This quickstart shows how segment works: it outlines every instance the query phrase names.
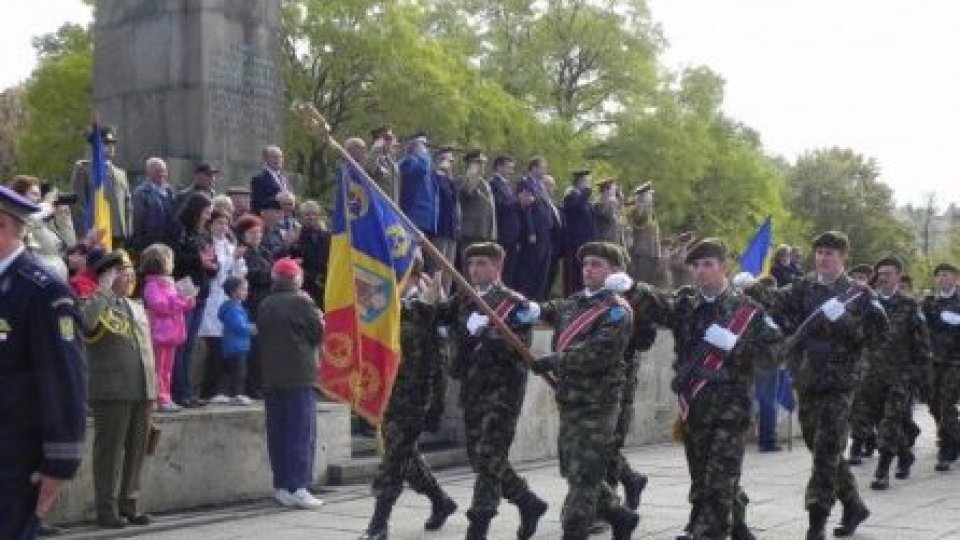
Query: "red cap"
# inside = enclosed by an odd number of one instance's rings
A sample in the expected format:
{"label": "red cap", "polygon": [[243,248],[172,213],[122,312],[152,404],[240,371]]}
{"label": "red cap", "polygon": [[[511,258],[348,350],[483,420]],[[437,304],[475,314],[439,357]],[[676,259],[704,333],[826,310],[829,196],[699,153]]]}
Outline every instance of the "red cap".
{"label": "red cap", "polygon": [[272,268],[272,273],[276,276],[292,279],[296,278],[301,272],[301,267],[297,260],[289,257],[284,257],[276,260]]}

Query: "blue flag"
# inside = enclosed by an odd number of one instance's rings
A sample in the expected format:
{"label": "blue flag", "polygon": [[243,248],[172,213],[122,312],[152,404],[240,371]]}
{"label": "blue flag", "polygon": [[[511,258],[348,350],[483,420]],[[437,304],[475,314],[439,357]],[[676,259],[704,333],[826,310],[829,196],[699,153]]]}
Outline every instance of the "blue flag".
{"label": "blue flag", "polygon": [[743,271],[749,272],[755,276],[759,276],[763,271],[764,266],[772,241],[772,226],[771,217],[767,216],[757,231],[744,251],[740,259],[740,266]]}

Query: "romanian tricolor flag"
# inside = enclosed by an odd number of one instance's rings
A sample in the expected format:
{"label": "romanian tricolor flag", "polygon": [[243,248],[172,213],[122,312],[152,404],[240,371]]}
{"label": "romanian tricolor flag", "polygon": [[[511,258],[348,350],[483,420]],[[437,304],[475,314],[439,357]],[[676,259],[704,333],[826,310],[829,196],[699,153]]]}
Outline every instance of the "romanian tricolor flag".
{"label": "romanian tricolor flag", "polygon": [[408,275],[420,234],[372,185],[368,179],[350,165],[344,164],[340,173],[336,208],[332,223],[332,234],[325,297],[325,335],[318,376],[321,389],[331,398],[349,404],[355,412],[377,426],[388,403],[400,361],[400,293],[398,286]]}
{"label": "romanian tricolor flag", "polygon": [[106,197],[105,186],[108,173],[103,137],[103,130],[97,122],[92,125],[92,136],[90,140],[92,148],[91,169],[91,176],[87,191],[84,220],[85,230],[92,228],[103,231],[102,241],[104,249],[108,251],[112,250],[111,214],[109,204]]}

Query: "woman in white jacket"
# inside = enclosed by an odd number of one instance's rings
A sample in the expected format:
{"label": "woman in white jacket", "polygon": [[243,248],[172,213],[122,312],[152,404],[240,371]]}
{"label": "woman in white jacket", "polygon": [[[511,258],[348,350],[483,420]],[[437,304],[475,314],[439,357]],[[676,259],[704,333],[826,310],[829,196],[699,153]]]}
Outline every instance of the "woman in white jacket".
{"label": "woman in white jacket", "polygon": [[[205,306],[198,334],[203,340],[206,350],[200,396],[209,397],[217,392],[222,369],[222,360],[220,350],[220,339],[222,335],[222,325],[218,317],[218,312],[221,305],[227,298],[222,285],[228,277],[244,277],[247,271],[243,256],[244,246],[237,246],[230,231],[230,216],[218,210],[213,210],[208,226],[211,239],[220,265],[217,275],[210,283],[210,291]],[[225,396],[216,395],[210,403],[225,403],[229,401]]]}

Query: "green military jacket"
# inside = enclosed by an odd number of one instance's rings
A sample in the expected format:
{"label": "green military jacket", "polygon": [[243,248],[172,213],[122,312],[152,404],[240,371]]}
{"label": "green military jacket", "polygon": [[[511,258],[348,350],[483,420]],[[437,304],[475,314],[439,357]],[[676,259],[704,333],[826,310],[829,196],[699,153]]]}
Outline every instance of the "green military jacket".
{"label": "green military jacket", "polygon": [[445,375],[442,364],[442,356],[438,353],[439,345],[435,325],[436,307],[417,298],[404,298],[401,302],[401,360],[390,398],[386,414],[392,416],[422,416],[426,414],[430,406],[444,400],[438,395],[445,391]]}
{"label": "green military jacket", "polygon": [[89,401],[146,401],[156,399],[154,358],[148,320],[142,305],[134,300],[115,296],[111,293],[98,290],[82,307],[83,322],[86,335],[89,378]]}
{"label": "green military jacket", "polygon": [[932,361],[927,324],[918,301],[913,297],[898,290],[889,297],[885,298],[881,295],[879,300],[885,311],[889,320],[889,330],[877,339],[868,342],[865,350],[866,376],[887,378],[900,377],[913,377],[927,369]]}

